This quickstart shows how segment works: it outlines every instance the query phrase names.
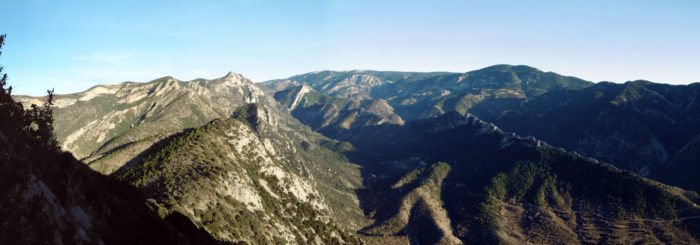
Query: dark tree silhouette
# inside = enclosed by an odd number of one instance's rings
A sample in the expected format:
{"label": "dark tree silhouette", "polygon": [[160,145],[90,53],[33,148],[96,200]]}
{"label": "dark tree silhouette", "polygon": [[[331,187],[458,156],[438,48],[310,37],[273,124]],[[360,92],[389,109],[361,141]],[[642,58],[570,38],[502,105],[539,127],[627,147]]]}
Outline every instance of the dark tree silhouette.
{"label": "dark tree silhouette", "polygon": [[[153,212],[145,205],[146,201],[138,190],[124,183],[91,170],[88,166],[78,161],[68,152],[62,152],[57,146],[57,142],[53,132],[53,90],[48,91],[47,100],[43,106],[32,105],[29,109],[25,109],[21,103],[15,101],[12,96],[12,88],[7,85],[7,76],[0,67],[0,136],[0,244],[49,244],[54,243],[73,244],[80,243],[80,230],[75,229],[80,222],[73,218],[70,210],[79,206],[90,218],[93,229],[87,232],[87,244],[99,243],[112,244],[213,244],[217,242],[203,231],[193,229],[194,235],[187,234],[186,239]],[[64,215],[53,211],[58,205],[69,212]],[[5,35],[0,35],[0,51],[5,39]],[[48,198],[46,192],[52,193],[53,198]],[[43,186],[39,192],[35,191],[37,186]]]}
{"label": "dark tree silhouette", "polygon": [[[7,142],[6,146],[0,147],[0,151],[9,153],[15,150],[13,147],[23,147],[36,146],[31,149],[37,149],[53,151],[58,151],[57,141],[53,132],[53,117],[52,108],[54,95],[53,90],[47,90],[48,95],[47,100],[42,107],[32,104],[30,109],[25,110],[20,102],[16,102],[12,97],[12,87],[7,85],[8,75],[2,71],[4,67],[0,66],[0,74],[2,74],[0,81],[0,140]],[[1,51],[6,35],[0,35],[0,56]]]}

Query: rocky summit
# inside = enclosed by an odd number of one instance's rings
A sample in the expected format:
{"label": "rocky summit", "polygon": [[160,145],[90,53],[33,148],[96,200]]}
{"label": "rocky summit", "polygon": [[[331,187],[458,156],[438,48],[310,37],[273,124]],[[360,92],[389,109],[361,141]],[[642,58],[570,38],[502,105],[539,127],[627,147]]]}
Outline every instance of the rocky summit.
{"label": "rocky summit", "polygon": [[[80,93],[56,96],[54,110],[56,126],[56,135],[63,149],[68,151],[94,169],[105,174],[113,172],[156,142],[172,134],[187,128],[198,127],[216,118],[228,118],[236,107],[251,103],[274,103],[274,99],[267,97],[260,88],[240,74],[229,73],[221,78],[207,81],[199,80],[183,82],[171,77],[164,77],[145,83],[126,82],[115,85],[100,85]],[[42,98],[18,97],[18,101],[28,104]]]}
{"label": "rocky summit", "polygon": [[[14,96],[3,87],[0,94],[2,178],[0,241],[11,243],[60,243],[133,244],[156,243],[210,244],[697,244],[700,234],[699,185],[695,174],[700,129],[696,85],[674,86],[637,80],[623,84],[595,83],[526,66],[497,65],[465,73],[432,72],[320,71],[256,84],[236,72],[217,79],[182,81],[168,76],[144,83],[128,82],[112,85],[99,85],[80,93],[42,97]],[[29,104],[40,104],[52,102],[32,109]]]}

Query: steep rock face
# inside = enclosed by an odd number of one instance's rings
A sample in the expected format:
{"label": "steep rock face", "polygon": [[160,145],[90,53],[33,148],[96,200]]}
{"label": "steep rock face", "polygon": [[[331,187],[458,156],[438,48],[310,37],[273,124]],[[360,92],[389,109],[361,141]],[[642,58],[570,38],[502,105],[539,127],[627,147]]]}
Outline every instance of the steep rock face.
{"label": "steep rock face", "polygon": [[[352,149],[351,145],[329,139],[311,130],[289,115],[288,111],[254,84],[239,75],[231,73],[223,78],[210,81],[200,80],[181,82],[168,77],[145,84],[123,83],[108,92],[92,93],[93,89],[77,95],[58,96],[60,100],[87,96],[85,100],[56,110],[57,120],[66,120],[67,113],[93,109],[107,115],[87,123],[86,127],[76,130],[81,135],[67,145],[94,142],[102,133],[110,140],[82,161],[102,173],[119,176],[150,193],[165,193],[169,196],[199,196],[203,179],[220,175],[210,181],[217,184],[216,188],[206,184],[204,189],[214,196],[203,197],[202,205],[212,205],[212,209],[227,209],[231,204],[259,223],[265,217],[275,217],[273,212],[278,208],[285,210],[287,219],[298,211],[320,217],[294,221],[312,228],[304,230],[292,230],[290,220],[281,221],[272,233],[264,233],[266,226],[233,231],[220,222],[221,217],[207,221],[219,223],[201,223],[202,213],[188,213],[182,209],[202,211],[201,206],[193,207],[193,202],[178,203],[154,194],[152,204],[163,216],[177,220],[194,220],[194,230],[208,228],[217,239],[228,241],[244,241],[265,243],[275,241],[310,243],[338,240],[352,243],[354,230],[367,224],[354,191],[362,187],[360,173],[357,166],[338,153]],[[162,167],[163,154],[181,156],[164,148],[190,134],[190,127],[199,127],[210,118],[237,118],[248,126],[229,129],[230,136],[210,140],[205,148],[187,149],[198,154],[196,158],[185,158],[193,164],[180,166],[180,162],[172,163],[177,169],[202,168],[194,171],[203,175],[196,181],[177,182],[183,189],[174,190],[171,180],[188,179],[179,172],[169,172],[170,168],[138,168],[145,163],[158,162],[157,166]],[[111,123],[109,118],[123,114],[131,115],[136,123],[125,128],[116,126],[112,129],[93,126]],[[269,168],[257,172],[235,164],[251,163],[259,160],[265,162]],[[226,148],[227,152],[241,154],[221,156],[210,150]],[[59,130],[70,131],[65,122],[56,126]],[[120,107],[133,106],[129,113],[120,112]],[[288,201],[295,205],[289,207],[278,203]],[[252,229],[265,235],[253,237]],[[230,198],[228,206],[216,206]],[[129,100],[133,104],[121,104],[118,100]],[[169,178],[150,179],[156,174]],[[66,144],[66,137],[58,137],[62,144]],[[144,113],[139,117],[133,117],[132,112]],[[91,119],[71,119],[83,123]],[[219,210],[207,210],[208,215],[212,215]],[[119,125],[131,122],[126,117]],[[270,207],[269,196],[276,200]],[[112,132],[119,135],[110,139]],[[261,178],[250,178],[251,173]],[[123,178],[125,172],[133,174]],[[113,102],[103,104],[103,100]],[[187,138],[187,143],[195,140]]]}
{"label": "steep rock face", "polygon": [[52,156],[44,155],[53,158],[38,162],[28,159],[18,160],[12,158],[11,162],[2,164],[3,169],[13,168],[2,173],[2,201],[0,201],[0,213],[3,217],[0,227],[0,241],[4,244],[37,244],[42,243],[65,244],[136,244],[157,243],[190,244],[204,243],[215,244],[215,240],[205,232],[186,230],[179,230],[160,218],[147,205],[139,190],[113,180],[92,171],[69,155],[70,154]]}
{"label": "steep rock face", "polygon": [[[276,104],[273,99],[265,95],[262,90],[240,74],[230,73],[220,79],[183,82],[169,76],[146,83],[127,82],[115,85],[100,85],[81,93],[57,96],[55,114],[56,134],[63,149],[70,151],[77,157],[82,159],[94,169],[107,174],[111,173],[158,141],[171,134],[186,128],[198,127],[215,118],[228,117],[236,107],[249,103],[264,103],[272,107]],[[20,97],[20,100],[30,100],[35,98]]]}
{"label": "steep rock face", "polygon": [[403,124],[401,117],[395,114],[392,107],[384,99],[372,100],[367,100],[345,99],[322,94],[317,92],[307,85],[289,87],[274,94],[275,99],[289,108],[293,116],[302,122],[310,126],[315,130],[332,137],[335,130],[347,130],[360,127],[387,124]]}
{"label": "steep rock face", "polygon": [[[453,112],[436,118],[423,120],[402,126],[388,125],[368,127],[356,133],[352,140],[360,153],[351,158],[364,165],[364,174],[367,188],[360,192],[363,206],[376,222],[363,230],[367,233],[400,236],[420,242],[450,239],[444,235],[448,223],[454,236],[466,243],[512,242],[517,243],[636,243],[696,243],[699,221],[696,216],[700,210],[693,201],[697,194],[649,180],[586,157],[550,146],[532,137],[522,137],[504,132],[494,125],[469,116],[465,117]],[[424,229],[415,229],[410,220],[423,220]],[[428,167],[429,162],[445,162]],[[440,213],[443,208],[448,220]]]}
{"label": "steep rock face", "polygon": [[216,238],[223,241],[267,244],[275,242],[308,244],[339,243],[359,243],[353,231],[357,227],[365,224],[352,190],[360,188],[358,169],[314,142],[317,140],[302,135],[303,131],[295,131],[280,125],[267,108],[257,104],[250,104],[240,108],[233,113],[234,119],[217,119],[202,127],[184,133],[156,146],[141,160],[115,173],[120,178],[144,190],[148,196],[154,198],[166,213],[180,213],[194,221],[197,226],[205,229]]}
{"label": "steep rock face", "polygon": [[[192,232],[179,230],[162,220],[145,204],[145,200],[138,190],[93,171],[72,157],[70,153],[60,151],[53,141],[51,132],[41,131],[42,124],[28,114],[22,114],[22,105],[16,104],[6,92],[4,80],[0,84],[0,129],[0,197],[0,244],[140,244],[161,243],[184,244],[201,242],[212,244],[216,242],[205,233]],[[32,122],[37,126],[31,127]]]}
{"label": "steep rock face", "polygon": [[[196,238],[235,242],[262,243],[304,243],[357,242],[354,232],[359,230],[364,241],[435,243],[637,243],[696,243],[699,228],[694,193],[648,180],[592,159],[551,146],[532,137],[522,137],[501,131],[497,126],[474,118],[470,113],[506,119],[535,101],[547,109],[528,112],[537,117],[577,103],[576,92],[558,89],[587,87],[588,83],[523,67],[498,66],[465,74],[352,71],[347,74],[370,73],[350,79],[329,71],[307,75],[310,83],[293,81],[266,84],[271,88],[286,88],[274,94],[280,105],[253,84],[234,73],[218,80],[181,82],[168,77],[148,84],[124,83],[119,86],[146,87],[116,96],[121,90],[102,85],[77,95],[59,96],[62,106],[56,113],[77,112],[78,105],[111,116],[87,120],[86,128],[69,142],[74,146],[103,138],[107,142],[83,159],[90,167],[113,175],[147,192],[149,205],[180,232]],[[627,117],[614,117],[628,109],[657,121],[680,122],[673,109],[686,108],[688,114],[694,110],[693,92],[653,88],[644,84],[611,93],[603,92],[583,95],[602,99],[600,104],[617,106],[602,110],[592,105],[590,111],[600,113],[595,125],[608,125],[578,141],[603,153],[630,152],[666,160],[681,172],[696,155],[694,134],[675,156],[662,144],[675,141],[655,135],[657,129],[638,117],[634,123],[648,127],[619,130]],[[71,229],[49,227],[62,232],[82,229],[92,235],[81,212],[62,205],[67,222],[55,222]],[[106,125],[102,119],[129,118],[131,111],[142,113],[127,129]],[[574,114],[553,114],[558,118],[566,116],[570,123],[557,124],[554,129],[586,121]],[[511,121],[538,130],[552,125],[532,123],[524,117]],[[41,193],[41,183],[28,177],[26,182],[30,193]],[[314,91],[317,85],[323,85],[322,89],[346,98],[335,97]],[[310,129],[353,143],[339,142],[317,134]],[[61,210],[50,202],[41,201],[47,210]],[[644,148],[634,142],[655,142],[659,144]],[[209,116],[235,119],[217,119],[204,126]],[[396,97],[365,97],[393,93]],[[363,89],[346,89],[360,82]],[[363,166],[353,165],[341,153]],[[400,115],[409,115],[408,123],[404,123]],[[312,127],[301,125],[292,115]],[[571,133],[581,129],[568,127]],[[59,137],[63,145],[68,137]]]}

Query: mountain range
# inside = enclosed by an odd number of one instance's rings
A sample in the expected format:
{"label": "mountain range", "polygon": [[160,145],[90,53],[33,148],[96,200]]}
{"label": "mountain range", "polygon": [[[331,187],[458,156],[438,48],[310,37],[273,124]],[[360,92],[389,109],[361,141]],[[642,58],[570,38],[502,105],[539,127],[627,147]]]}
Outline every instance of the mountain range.
{"label": "mountain range", "polygon": [[[128,82],[97,86],[80,93],[54,96],[54,133],[63,152],[60,158],[26,158],[32,154],[14,152],[7,155],[40,166],[44,162],[69,162],[85,178],[78,203],[62,196],[63,177],[52,177],[53,170],[37,166],[17,183],[52,183],[2,193],[13,198],[46,189],[39,199],[6,199],[0,213],[9,214],[8,207],[25,206],[10,221],[30,219],[32,224],[51,224],[59,240],[120,243],[114,235],[123,229],[136,237],[126,243],[144,243],[137,234],[154,230],[161,242],[178,240],[183,243],[321,244],[400,243],[423,244],[500,243],[530,244],[651,243],[696,243],[700,235],[698,197],[700,182],[694,179],[700,125],[695,102],[697,84],[675,86],[638,81],[623,84],[595,83],[526,66],[499,65],[465,73],[430,72],[321,71],[256,84],[235,72],[218,79],[181,81],[168,76],[145,83]],[[132,215],[111,223],[115,203],[141,213],[146,230],[123,226]],[[67,211],[79,207],[70,217],[54,216],[52,223],[39,221],[43,214],[29,214],[37,204]],[[13,96],[24,105],[45,101],[42,97]],[[103,188],[110,190],[95,197],[92,193]]]}
{"label": "mountain range", "polygon": [[[453,111],[464,115],[469,114],[493,123],[507,131],[526,136],[534,136],[556,146],[604,161],[646,177],[667,182],[699,192],[700,186],[687,173],[693,173],[697,165],[691,156],[700,130],[698,120],[698,105],[694,102],[700,88],[699,84],[681,85],[658,84],[646,81],[635,81],[619,84],[606,82],[594,83],[525,66],[498,65],[462,74],[428,73],[420,75],[409,73],[399,77],[395,72],[358,71],[313,73],[262,83],[275,92],[275,97],[288,107],[299,120],[313,126],[323,121],[317,130],[330,137],[347,140],[344,135],[353,135],[352,129],[370,124],[402,124],[407,121],[432,117]],[[356,102],[358,108],[338,106],[337,99],[318,99],[315,93],[299,93],[298,84],[320,91],[327,91],[326,96],[336,95]],[[351,95],[353,86],[366,87],[365,92]],[[295,99],[288,99],[290,93],[295,95]],[[299,101],[294,107],[289,101]],[[362,105],[375,105],[372,109]],[[343,118],[333,122],[332,118]],[[355,123],[354,118],[362,119]]]}

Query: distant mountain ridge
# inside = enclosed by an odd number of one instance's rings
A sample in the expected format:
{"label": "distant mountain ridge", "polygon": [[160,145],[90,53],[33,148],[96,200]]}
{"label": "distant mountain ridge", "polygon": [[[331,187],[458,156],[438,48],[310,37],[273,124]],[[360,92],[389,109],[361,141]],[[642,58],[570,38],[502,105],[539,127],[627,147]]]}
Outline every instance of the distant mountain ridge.
{"label": "distant mountain ridge", "polygon": [[[288,111],[249,80],[235,73],[230,73],[219,79],[182,82],[169,76],[146,83],[124,83],[116,85],[98,86],[86,92],[59,96],[62,106],[55,110],[57,121],[70,119],[83,125],[57,124],[57,131],[67,132],[58,138],[62,145],[75,148],[77,156],[81,152],[91,152],[82,160],[91,168],[120,179],[141,189],[149,199],[149,205],[163,217],[173,216],[188,222],[212,235],[217,241],[262,244],[278,242],[304,244],[337,241],[354,244],[358,242],[353,230],[365,225],[366,221],[354,194],[355,189],[361,188],[360,174],[356,166],[334,151],[348,146],[315,133],[292,117]],[[226,224],[245,221],[250,223],[231,226]],[[102,146],[94,145],[94,141],[105,142]],[[298,224],[305,224],[309,229],[301,229]],[[86,111],[96,113],[83,115]]]}
{"label": "distant mountain ridge", "polygon": [[283,105],[289,108],[293,116],[309,126],[313,129],[332,137],[334,131],[338,128],[347,129],[355,128],[373,125],[390,124],[404,124],[403,118],[394,113],[393,108],[388,104],[386,100],[380,99],[376,100],[370,99],[363,100],[339,98],[317,92],[312,88],[306,85],[300,86],[293,86],[281,91],[274,93],[274,98]]}
{"label": "distant mountain ridge", "polygon": [[[211,80],[201,79],[185,82],[167,76],[145,83],[126,82],[114,85],[104,85],[96,86],[84,92],[57,96],[55,113],[56,125],[56,134],[63,148],[70,151],[98,171],[109,174],[162,138],[187,128],[199,127],[213,119],[229,117],[236,107],[250,103],[264,103],[273,110],[278,109],[273,98],[266,96],[260,88],[242,75],[230,72],[222,78]],[[20,101],[30,101],[34,98],[19,97]]]}
{"label": "distant mountain ridge", "polygon": [[275,98],[289,109],[296,118],[329,137],[338,137],[343,132],[359,127],[383,124],[401,124],[405,122],[440,115],[449,111],[456,111],[462,114],[478,109],[481,104],[492,110],[501,110],[512,105],[520,100],[541,94],[551,90],[579,89],[593,84],[577,78],[563,76],[549,72],[543,72],[531,67],[523,66],[497,65],[466,73],[457,73],[437,72],[429,73],[407,72],[393,72],[358,70],[342,72],[328,71],[310,73],[261,83],[269,89]]}
{"label": "distant mountain ridge", "polygon": [[538,95],[551,90],[566,89],[579,89],[592,85],[593,83],[573,77],[564,76],[549,72],[543,72],[531,67],[523,66],[497,65],[466,73],[446,73],[442,72],[430,73],[366,71],[355,71],[341,72],[325,71],[300,75],[281,80],[274,80],[262,83],[266,87],[275,91],[280,91],[292,86],[307,85],[321,93],[340,98],[364,100],[369,99],[384,99],[392,106],[397,114],[407,121],[439,115],[447,111],[457,111],[463,114],[470,111],[472,106],[482,103],[492,103],[498,105],[508,102],[508,98],[525,98]]}
{"label": "distant mountain ridge", "polygon": [[696,101],[700,92],[700,84],[680,85],[657,84],[646,81],[634,81],[623,84],[599,83],[584,89],[568,91],[556,91],[533,98],[502,113],[490,113],[484,109],[479,118],[493,122],[507,130],[526,135],[534,135],[552,144],[564,147],[601,160],[614,163],[623,168],[632,170],[637,173],[697,191],[700,191],[700,182],[691,180],[684,172],[693,173],[699,166],[696,161],[683,156],[696,149],[694,138],[700,133],[700,106]]}
{"label": "distant mountain ridge", "polygon": [[[94,87],[83,93],[58,96],[61,106],[55,109],[59,143],[73,150],[89,167],[137,187],[148,199],[148,206],[171,224],[184,224],[192,235],[192,228],[219,242],[320,244],[329,243],[411,243],[430,244],[495,243],[696,243],[700,233],[696,193],[653,181],[587,157],[602,152],[572,149],[566,142],[580,142],[568,134],[585,129],[615,129],[625,137],[637,136],[641,127],[627,128],[624,123],[603,124],[592,119],[596,112],[610,111],[619,122],[635,119],[656,137],[645,120],[659,118],[694,125],[686,114],[694,112],[690,89],[675,90],[642,81],[624,89],[605,89],[606,83],[595,84],[576,78],[543,72],[531,67],[500,65],[466,73],[413,73],[369,71],[317,72],[256,84],[233,72],[219,79],[182,82],[169,76],[146,83],[127,83]],[[690,163],[697,154],[698,137],[686,135],[688,143],[681,142],[675,162]],[[672,164],[685,184],[692,183],[686,165]],[[553,147],[541,140],[556,136],[565,140]],[[602,130],[594,135],[598,141],[615,134]],[[613,148],[625,160],[636,156]],[[644,149],[649,141],[641,138],[638,149]],[[18,97],[27,102],[37,98]]]}
{"label": "distant mountain ridge", "polygon": [[[372,83],[360,97],[362,101],[386,100],[390,110],[405,123],[422,118],[429,118],[452,111],[462,114],[470,113],[482,119],[495,123],[506,130],[523,135],[533,135],[555,145],[609,162],[642,175],[700,191],[700,182],[692,180],[692,174],[698,166],[690,155],[697,156],[695,136],[699,134],[700,124],[697,118],[700,113],[695,102],[698,91],[698,84],[682,85],[669,85],[640,81],[618,84],[603,82],[595,84],[576,78],[542,72],[532,67],[522,66],[497,65],[464,74],[448,73],[429,73],[421,74],[388,72],[384,80],[381,71],[322,72],[295,76],[285,80],[276,80],[264,83],[270,89],[286,88],[275,93],[277,99],[295,88],[292,84],[304,84],[318,90],[320,94],[313,97],[329,96],[344,99],[351,96],[341,91],[355,91],[344,87],[351,87],[352,78],[365,75],[372,76],[382,81]],[[300,101],[313,101],[313,107],[289,107],[295,117],[310,125],[329,124],[316,130],[326,135],[343,140],[345,135],[352,135],[354,128],[326,123],[328,113],[312,113],[321,109],[333,108],[331,99],[308,99]],[[365,113],[379,119],[388,117],[369,112]],[[349,114],[351,110],[338,109],[340,115]],[[362,127],[370,124],[357,122],[354,127]],[[396,124],[400,123],[384,120],[383,123]]]}
{"label": "distant mountain ridge", "polygon": [[[71,154],[60,149],[53,133],[52,100],[51,91],[45,102],[25,109],[22,103],[15,101],[11,94],[11,87],[7,87],[7,75],[2,73],[3,66],[0,66],[0,170],[0,217],[0,243],[5,244],[147,244],[158,243],[181,244],[217,244],[216,240],[190,223],[182,222],[176,226],[169,221],[172,217],[158,217],[148,206],[145,199],[138,190],[128,185],[94,171],[75,159]],[[0,47],[2,47],[5,35],[0,35]]]}

